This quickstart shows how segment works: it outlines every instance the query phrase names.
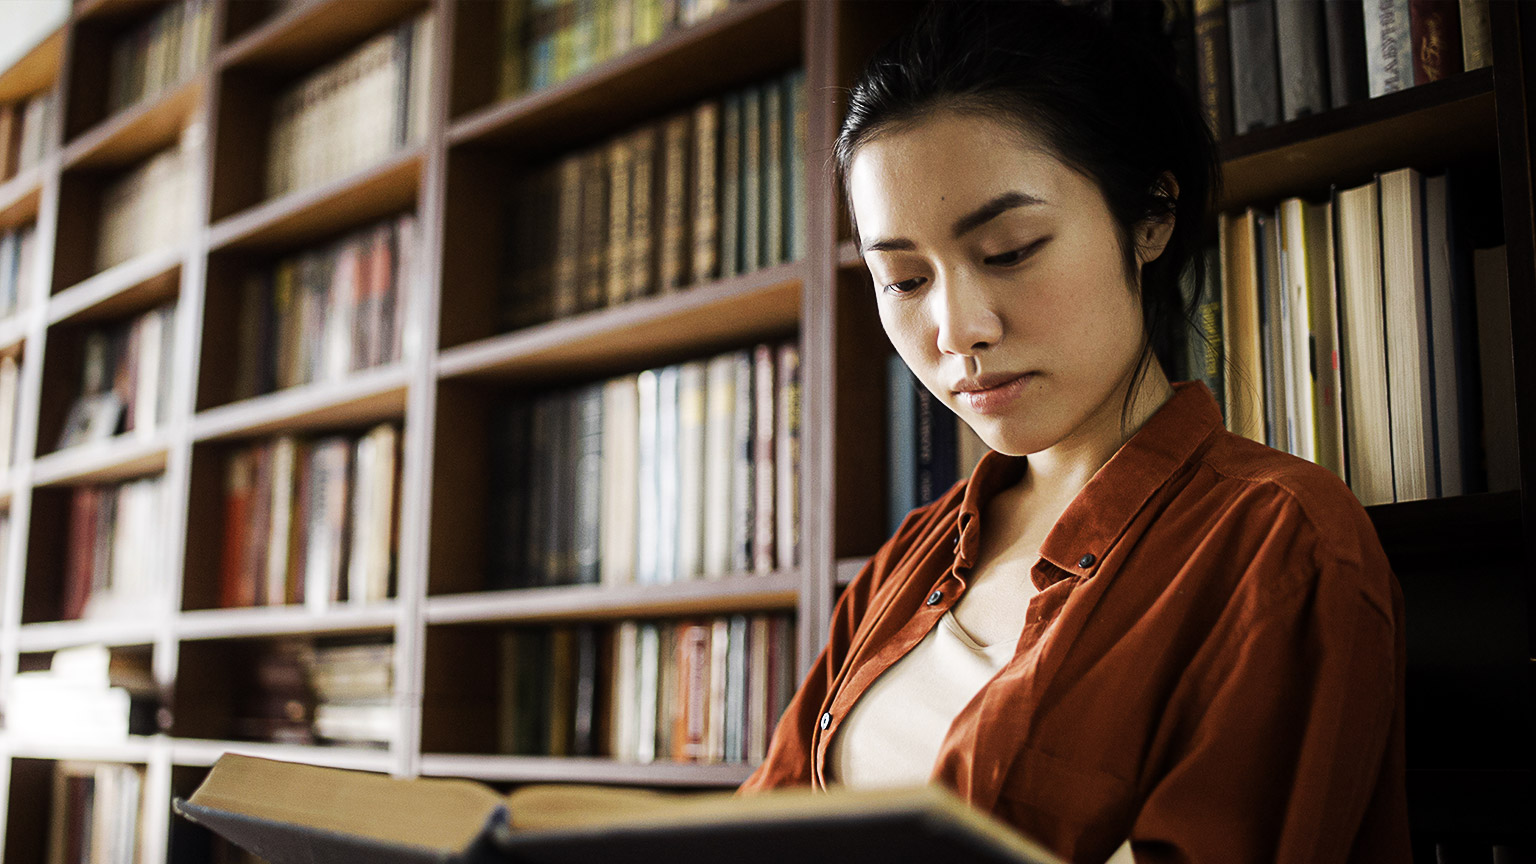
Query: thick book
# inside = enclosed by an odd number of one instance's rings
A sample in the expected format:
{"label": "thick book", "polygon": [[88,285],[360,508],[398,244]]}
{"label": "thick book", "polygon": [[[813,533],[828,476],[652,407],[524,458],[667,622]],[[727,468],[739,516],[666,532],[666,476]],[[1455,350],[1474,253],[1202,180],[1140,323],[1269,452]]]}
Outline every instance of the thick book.
{"label": "thick book", "polygon": [[677,864],[718,861],[724,849],[738,862],[882,862],[960,860],[982,864],[1051,864],[1060,860],[1046,849],[934,785],[907,789],[818,791],[791,789],[740,797],[727,793],[674,793],[581,786],[528,785],[504,796],[479,783],[444,779],[404,779],[225,754],[190,799],[176,798],[175,811],[274,864],[322,861],[364,860],[381,864],[518,861],[533,864],[585,861],[639,862],[665,860]]}
{"label": "thick book", "polygon": [[1290,0],[1275,5],[1275,23],[1279,60],[1281,107],[1284,120],[1289,121],[1304,115],[1321,113],[1329,108],[1329,86],[1327,78],[1324,8],[1321,0]]}
{"label": "thick book", "polygon": [[1279,89],[1274,0],[1228,0],[1228,31],[1231,49],[1232,67],[1234,132],[1241,135],[1258,128],[1276,125],[1281,118],[1281,101]]}

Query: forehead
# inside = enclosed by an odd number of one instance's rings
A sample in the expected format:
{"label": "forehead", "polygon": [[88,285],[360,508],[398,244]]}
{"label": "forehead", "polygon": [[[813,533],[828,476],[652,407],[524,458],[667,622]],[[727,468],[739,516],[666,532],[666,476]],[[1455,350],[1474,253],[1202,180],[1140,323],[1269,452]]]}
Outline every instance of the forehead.
{"label": "forehead", "polygon": [[916,124],[887,131],[858,148],[849,168],[849,194],[861,235],[870,236],[919,230],[936,220],[949,222],[1005,191],[1021,191],[1060,206],[1080,197],[1085,180],[1051,153],[1048,147],[1022,130],[980,117],[945,110]]}

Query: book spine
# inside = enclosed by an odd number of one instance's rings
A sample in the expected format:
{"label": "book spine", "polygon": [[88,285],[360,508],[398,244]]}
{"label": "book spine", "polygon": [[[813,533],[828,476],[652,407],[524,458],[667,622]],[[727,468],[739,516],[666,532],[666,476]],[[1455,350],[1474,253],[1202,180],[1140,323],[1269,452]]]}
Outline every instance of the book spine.
{"label": "book spine", "polygon": [[800,547],[801,387],[801,366],[798,346],[791,343],[778,347],[777,366],[778,393],[775,467],[776,471],[776,557],[779,568],[791,568],[800,564]]}
{"label": "book spine", "polygon": [[736,400],[734,355],[724,354],[712,358],[708,364],[706,376],[706,411],[704,533],[703,574],[709,578],[719,578],[731,570],[730,535],[733,464],[731,447],[733,438],[733,410]]}
{"label": "book spine", "polygon": [[754,351],[754,389],[755,393],[753,455],[755,500],[752,569],[759,574],[775,570],[775,507],[776,493],[774,464],[776,420],[775,404],[777,397],[774,348],[760,344]]}
{"label": "book spine", "polygon": [[1463,41],[1461,31],[1461,15],[1457,0],[1410,0],[1411,51],[1413,59],[1413,85],[1419,85],[1439,80],[1463,71]]}
{"label": "book spine", "polygon": [[1276,125],[1281,117],[1276,40],[1275,35],[1274,0],[1227,0],[1231,58],[1232,62],[1234,133],[1241,135],[1258,128]]}
{"label": "book spine", "polygon": [[754,569],[752,552],[755,531],[756,475],[754,464],[756,424],[755,410],[756,398],[753,379],[754,359],[750,352],[743,350],[731,354],[734,373],[734,401],[730,450],[731,490],[729,551],[731,572],[743,573]]}
{"label": "book spine", "polygon": [[766,267],[781,262],[785,256],[785,229],[783,180],[785,172],[784,132],[785,128],[783,91],[775,81],[763,88],[762,161],[763,177],[761,182],[763,243],[761,263]]}
{"label": "book spine", "polygon": [[1460,0],[1460,5],[1463,63],[1465,70],[1469,71],[1487,66],[1492,65],[1491,38],[1491,27],[1489,17],[1489,0]]}
{"label": "book spine", "polygon": [[553,313],[556,318],[572,315],[580,309],[581,248],[582,159],[578,156],[569,156],[561,161],[559,167],[559,195],[556,222],[557,240],[553,294]]}
{"label": "book spine", "polygon": [[1326,79],[1326,49],[1323,0],[1289,0],[1275,4],[1275,25],[1278,48],[1283,118],[1287,121],[1309,114],[1321,113],[1329,108],[1328,83]]}
{"label": "book spine", "polygon": [[603,460],[603,389],[599,386],[591,386],[580,391],[576,397],[579,416],[578,442],[579,452],[576,469],[576,508],[575,531],[576,582],[586,584],[599,583],[599,538],[601,530],[601,472]]}
{"label": "book spine", "polygon": [[658,567],[659,494],[657,470],[658,454],[658,374],[654,369],[640,372],[637,381],[638,407],[638,454],[637,555],[635,581],[645,584],[659,582]]}
{"label": "book spine", "polygon": [[608,144],[607,155],[609,170],[609,213],[606,284],[605,299],[607,306],[623,302],[629,296],[632,255],[630,245],[631,197],[630,193],[633,171],[630,138],[620,137]]}
{"label": "book spine", "polygon": [[579,283],[580,287],[579,307],[588,310],[601,307],[607,299],[608,207],[607,193],[609,170],[604,161],[605,153],[604,148],[594,148],[581,156],[581,188],[582,192]]}
{"label": "book spine", "polygon": [[1362,4],[1353,0],[1325,0],[1324,7],[1325,25],[1328,54],[1328,77],[1330,92],[1330,107],[1337,108],[1369,97],[1365,52],[1365,42]]}
{"label": "book spine", "polygon": [[660,199],[660,183],[663,171],[658,161],[660,154],[658,127],[649,126],[635,133],[633,140],[633,181],[631,189],[631,221],[630,225],[631,267],[630,298],[656,293],[658,282],[655,220],[657,204]]}
{"label": "book spine", "polygon": [[680,416],[680,366],[673,365],[662,368],[658,374],[657,402],[656,472],[658,518],[656,538],[657,560],[656,575],[659,582],[672,582],[677,578],[680,504],[679,420]]}
{"label": "book spine", "polygon": [[729,277],[741,272],[740,201],[741,151],[742,97],[740,93],[732,93],[724,98],[722,112],[720,176],[718,186],[720,223],[719,270],[721,277]]}
{"label": "book spine", "polygon": [[787,161],[784,198],[787,215],[787,259],[793,261],[805,258],[808,247],[806,200],[807,185],[806,179],[808,128],[808,111],[805,70],[801,67],[785,78],[784,84],[787,113],[785,132],[788,137],[785,147]]}
{"label": "book spine", "polygon": [[700,578],[704,572],[704,506],[706,473],[705,433],[706,409],[706,368],[704,362],[683,363],[678,372],[678,479],[677,500],[678,521],[675,580],[680,581]]}
{"label": "book spine", "polygon": [[1374,98],[1413,86],[1412,36],[1411,31],[1409,0],[1366,0],[1363,20],[1366,43],[1367,75],[1370,97]]}
{"label": "book spine", "polygon": [[750,272],[763,266],[761,213],[762,206],[761,180],[763,173],[762,122],[762,89],[754,87],[744,91],[742,105],[742,151],[740,207],[741,243],[741,272]]}
{"label": "book spine", "polygon": [[663,153],[664,167],[659,286],[662,292],[676,290],[688,283],[690,238],[687,216],[690,212],[691,169],[690,162],[690,141],[693,131],[690,114],[681,114],[668,119],[664,125],[664,140]]}
{"label": "book spine", "polygon": [[718,195],[719,179],[720,104],[716,101],[705,101],[693,109],[694,150],[693,154],[692,239],[691,271],[693,283],[707,282],[720,275],[719,264],[720,224]]}

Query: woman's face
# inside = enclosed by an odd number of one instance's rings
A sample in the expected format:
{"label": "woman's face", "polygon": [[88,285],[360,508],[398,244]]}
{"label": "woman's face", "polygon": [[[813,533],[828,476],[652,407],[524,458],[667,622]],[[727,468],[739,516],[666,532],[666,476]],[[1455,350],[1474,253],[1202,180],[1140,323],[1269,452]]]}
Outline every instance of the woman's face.
{"label": "woman's face", "polygon": [[[1043,451],[1107,418],[1118,418],[1125,388],[1139,358],[1143,333],[1137,287],[1128,280],[1114,222],[1097,185],[1012,129],[986,119],[946,111],[937,113],[916,126],[886,133],[860,147],[850,165],[849,189],[865,261],[873,277],[882,324],[897,350],[922,383],[966,421],[990,447],[1015,456]],[[1171,232],[1171,220],[1136,231],[1143,247],[1139,262],[1157,257]]]}

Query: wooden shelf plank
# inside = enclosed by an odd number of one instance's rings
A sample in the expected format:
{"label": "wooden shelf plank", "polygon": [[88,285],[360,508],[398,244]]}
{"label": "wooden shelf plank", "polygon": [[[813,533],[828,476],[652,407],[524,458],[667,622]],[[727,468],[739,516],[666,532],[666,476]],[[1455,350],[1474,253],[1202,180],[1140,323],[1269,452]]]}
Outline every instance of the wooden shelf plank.
{"label": "wooden shelf plank", "polygon": [[201,72],[145,101],[122,110],[82,134],[66,145],[60,161],[64,169],[112,169],[126,166],[176,143],[200,105],[208,77],[207,72]]}
{"label": "wooden shelf plank", "polygon": [[256,67],[294,71],[310,68],[360,42],[366,37],[427,7],[429,0],[374,0],[364,3],[353,0],[306,0],[285,8],[223,50],[217,60],[221,67]]}
{"label": "wooden shelf plank", "polygon": [[46,318],[50,324],[113,318],[132,312],[151,308],[178,295],[182,263],[186,254],[184,246],[179,244],[144,253],[92,276],[55,294],[49,301]]}
{"label": "wooden shelf plank", "polygon": [[65,28],[61,26],[43,39],[8,68],[0,72],[0,103],[16,101],[47,89],[55,82],[62,64],[62,59]]}
{"label": "wooden shelf plank", "polygon": [[509,333],[443,351],[439,359],[440,376],[526,380],[547,375],[598,375],[642,362],[656,364],[724,346],[782,334],[795,328],[800,319],[802,266],[792,262],[719,282],[645,298]]}
{"label": "wooden shelf plank", "polygon": [[43,172],[41,165],[36,165],[14,176],[0,185],[0,231],[6,231],[36,220],[40,208]]}
{"label": "wooden shelf plank", "polygon": [[422,147],[418,145],[404,149],[378,165],[309,189],[288,193],[222,220],[211,228],[210,245],[211,249],[232,248],[271,249],[324,235],[414,206],[422,167]]}
{"label": "wooden shelf plank", "polygon": [[171,763],[175,765],[204,767],[211,766],[223,753],[236,753],[270,759],[332,767],[379,772],[389,772],[393,765],[393,758],[386,750],[350,747],[311,746],[210,739],[172,738],[170,742]]}
{"label": "wooden shelf plank", "polygon": [[607,758],[575,757],[548,757],[452,754],[422,754],[419,773],[424,776],[455,777],[491,782],[529,783],[534,782],[565,782],[662,786],[735,787],[747,780],[755,766],[733,763],[701,764],[664,761],[649,763],[629,763]]}
{"label": "wooden shelf plank", "polygon": [[425,613],[428,624],[596,620],[794,609],[801,578],[794,570],[761,575],[734,575],[715,580],[694,580],[666,584],[590,585],[556,586],[428,597]]}
{"label": "wooden shelf plank", "polygon": [[1476,154],[1497,155],[1492,69],[1485,68],[1256,131],[1220,144],[1226,188],[1221,209],[1273,201],[1289,195],[1325,193],[1330,185],[1350,186],[1369,181],[1375,172],[1405,165],[1436,169],[1450,160]]}
{"label": "wooden shelf plank", "polygon": [[448,130],[449,144],[522,142],[520,148],[527,154],[549,154],[687,104],[787,69],[801,57],[800,33],[801,3],[794,0],[752,0],[733,6],[697,24],[615,58],[573,78],[467,115]]}
{"label": "wooden shelf plank", "polygon": [[398,604],[392,601],[357,606],[339,605],[322,613],[311,612],[302,606],[283,606],[185,611],[177,619],[176,636],[183,641],[299,634],[317,634],[380,631],[392,629],[398,616]]}
{"label": "wooden shelf plank", "polygon": [[6,735],[3,747],[14,757],[53,760],[69,760],[132,763],[148,763],[154,749],[157,736],[142,736],[130,735],[124,740],[116,742],[43,740],[27,739]]}
{"label": "wooden shelf plank", "polygon": [[408,370],[400,363],[359,372],[341,381],[294,387],[200,412],[192,419],[193,439],[201,441],[254,436],[272,432],[358,425],[403,417],[407,398]]}
{"label": "wooden shelf plank", "polygon": [[168,438],[161,430],[148,437],[141,436],[136,432],[128,432],[106,440],[83,444],[40,457],[33,463],[33,486],[72,485],[115,482],[162,472],[166,466],[168,451]]}
{"label": "wooden shelf plank", "polygon": [[161,622],[158,618],[139,616],[130,618],[113,618],[39,622],[21,625],[18,632],[18,649],[21,653],[52,651],[62,648],[91,644],[102,644],[110,646],[146,645],[153,643]]}

